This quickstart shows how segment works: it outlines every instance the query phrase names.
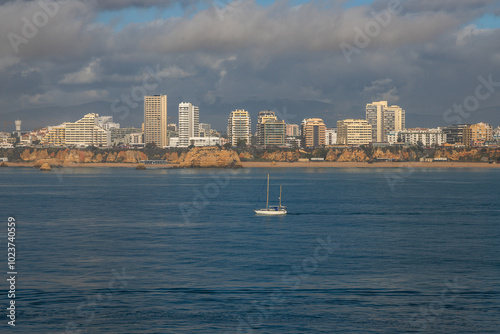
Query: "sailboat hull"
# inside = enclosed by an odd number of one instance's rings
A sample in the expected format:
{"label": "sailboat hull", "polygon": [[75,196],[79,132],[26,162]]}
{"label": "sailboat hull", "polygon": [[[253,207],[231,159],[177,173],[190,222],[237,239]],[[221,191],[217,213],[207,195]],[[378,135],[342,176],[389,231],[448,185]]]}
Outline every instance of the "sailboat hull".
{"label": "sailboat hull", "polygon": [[263,208],[265,209],[260,209],[254,210],[255,213],[259,215],[286,215],[287,213],[287,209],[283,207],[281,208],[276,208],[270,207],[269,209]]}

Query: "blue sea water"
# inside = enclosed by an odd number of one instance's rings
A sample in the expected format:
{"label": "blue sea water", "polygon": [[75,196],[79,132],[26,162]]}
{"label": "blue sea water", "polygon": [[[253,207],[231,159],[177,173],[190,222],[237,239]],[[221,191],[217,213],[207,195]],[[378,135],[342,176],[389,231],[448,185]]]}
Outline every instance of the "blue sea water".
{"label": "blue sea water", "polygon": [[[500,333],[500,169],[458,169],[324,168],[254,169],[149,169],[145,171],[117,168],[67,168],[45,173],[30,168],[2,168],[0,172],[1,243],[3,268],[7,267],[7,218],[12,215],[16,220],[16,327],[7,325],[7,270],[3,270],[2,317],[0,332],[25,333],[459,333]],[[265,182],[268,171],[271,175],[271,199],[276,202],[279,192],[279,184],[283,184],[283,204],[288,206],[289,215],[281,217],[254,216],[253,209],[265,205]]]}

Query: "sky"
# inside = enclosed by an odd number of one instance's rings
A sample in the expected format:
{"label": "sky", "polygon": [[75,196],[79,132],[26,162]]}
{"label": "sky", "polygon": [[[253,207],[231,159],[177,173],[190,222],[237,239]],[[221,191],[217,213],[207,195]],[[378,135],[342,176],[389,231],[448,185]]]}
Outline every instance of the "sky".
{"label": "sky", "polygon": [[229,113],[236,108],[248,109],[255,123],[258,111],[271,108],[289,123],[300,123],[304,117],[322,117],[328,127],[335,127],[338,120],[346,118],[365,118],[365,103],[381,100],[402,106],[407,112],[407,127],[431,127],[484,120],[495,126],[500,125],[500,5],[498,0],[358,0],[306,1],[152,0],[62,0],[10,1],[0,0],[0,129],[4,131],[4,122],[22,118],[25,129],[58,124],[63,121],[77,121],[85,110],[111,116],[124,125],[141,126],[143,95],[166,94],[168,98],[168,114],[176,121],[178,103],[191,102],[200,106],[200,121],[211,123],[215,128],[224,129]]}

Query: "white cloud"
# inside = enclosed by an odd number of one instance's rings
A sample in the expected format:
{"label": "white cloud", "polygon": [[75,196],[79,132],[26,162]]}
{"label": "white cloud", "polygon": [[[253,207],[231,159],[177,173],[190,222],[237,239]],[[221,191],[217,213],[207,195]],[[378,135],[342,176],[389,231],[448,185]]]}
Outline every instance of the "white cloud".
{"label": "white cloud", "polygon": [[171,66],[161,69],[161,71],[157,73],[158,76],[162,78],[176,79],[189,77],[194,75],[194,73],[190,73],[176,66]]}
{"label": "white cloud", "polygon": [[469,42],[476,36],[484,36],[492,32],[492,29],[479,29],[475,24],[471,24],[466,26],[458,31],[457,30],[456,37],[456,45],[460,47],[464,46]]}
{"label": "white cloud", "polygon": [[94,59],[86,66],[77,72],[67,74],[59,83],[66,84],[88,84],[100,81],[100,76],[99,78],[100,70],[100,59]]}

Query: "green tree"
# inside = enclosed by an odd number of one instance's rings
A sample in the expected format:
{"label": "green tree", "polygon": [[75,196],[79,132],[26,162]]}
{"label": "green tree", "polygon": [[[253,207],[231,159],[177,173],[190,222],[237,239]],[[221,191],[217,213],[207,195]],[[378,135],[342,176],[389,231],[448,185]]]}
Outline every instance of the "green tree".
{"label": "green tree", "polygon": [[239,148],[247,147],[246,146],[246,139],[240,138],[237,141],[236,147],[237,146]]}

